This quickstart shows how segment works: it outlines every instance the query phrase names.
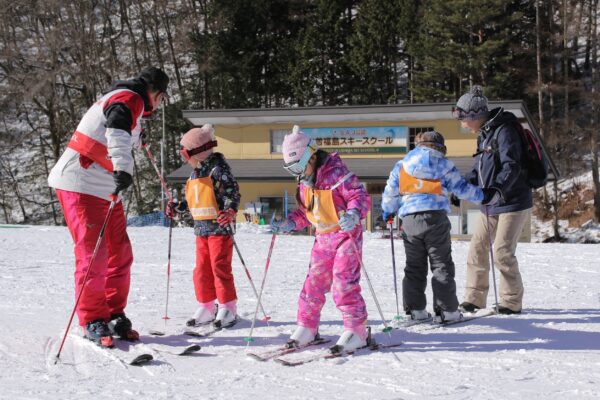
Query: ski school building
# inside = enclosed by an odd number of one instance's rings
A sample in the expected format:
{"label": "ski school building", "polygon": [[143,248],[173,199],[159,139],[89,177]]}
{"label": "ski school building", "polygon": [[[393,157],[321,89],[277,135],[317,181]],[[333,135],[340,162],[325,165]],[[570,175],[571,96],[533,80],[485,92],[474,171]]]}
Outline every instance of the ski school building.
{"label": "ski school building", "polygon": [[[298,124],[304,133],[315,139],[323,150],[339,152],[351,171],[361,179],[372,198],[372,208],[366,220],[366,229],[375,230],[384,227],[380,209],[382,193],[389,174],[395,163],[414,147],[414,139],[418,133],[434,129],[444,135],[449,157],[463,174],[469,171],[474,163],[473,154],[476,150],[476,135],[461,129],[460,123],[451,116],[452,104],[446,103],[426,104],[255,109],[190,110],[182,112],[184,117],[195,127],[208,123],[214,124],[218,145],[217,150],[225,155],[240,186],[242,198],[237,222],[264,219],[267,223],[273,213],[283,215],[296,208],[295,199],[296,182],[283,168],[281,147],[284,136],[291,131],[293,125]],[[477,206],[463,201],[460,208],[453,208],[451,216],[453,237],[466,238],[471,232],[471,227],[478,212]],[[530,114],[522,101],[490,102],[490,109],[499,106],[513,113],[539,138]],[[192,169],[187,164],[168,175],[168,180],[177,184],[184,184]],[[521,240],[530,240],[530,224],[526,224]],[[556,169],[551,164],[552,172],[556,173]]]}

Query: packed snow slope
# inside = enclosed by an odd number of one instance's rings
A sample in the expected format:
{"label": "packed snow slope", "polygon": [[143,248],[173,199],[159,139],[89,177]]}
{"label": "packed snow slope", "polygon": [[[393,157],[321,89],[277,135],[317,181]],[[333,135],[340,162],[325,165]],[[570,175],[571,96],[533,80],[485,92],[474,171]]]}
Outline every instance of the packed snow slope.
{"label": "packed snow slope", "polygon": [[[202,340],[180,334],[185,321],[196,308],[191,278],[195,255],[192,229],[174,228],[171,283],[167,337],[149,336],[150,329],[164,329],[168,229],[158,227],[129,229],[135,256],[127,312],[142,335],[140,344],[119,343],[116,350],[100,350],[83,338],[77,325],[72,328],[59,362],[55,366],[54,357],[74,302],[72,241],[65,227],[0,228],[0,399],[287,399],[482,399],[600,399],[600,245],[554,244],[519,244],[518,254],[525,284],[524,314],[517,316],[491,316],[457,326],[422,331],[416,327],[392,331],[391,338],[381,332],[381,321],[363,276],[363,290],[376,340],[381,342],[404,341],[402,347],[376,352],[364,351],[353,356],[315,362],[297,367],[287,367],[274,362],[259,362],[246,357],[246,341],[256,302],[236,254],[233,261],[242,321],[232,329]],[[313,238],[301,236],[277,236],[263,297],[265,309],[272,317],[270,326],[258,321],[251,349],[271,348],[286,341],[294,328],[297,299],[306,274]],[[387,319],[392,319],[396,310],[389,240],[367,235],[364,244],[364,261]],[[256,284],[260,286],[271,235],[244,229],[235,236]],[[321,333],[333,342],[342,331],[340,315],[329,298],[322,314]],[[459,301],[464,291],[465,265],[468,243],[454,242],[453,255],[456,263]],[[156,360],[142,368],[125,364],[137,354],[150,352]],[[193,342],[203,346],[199,354],[185,358],[171,354]],[[402,242],[395,241],[399,278],[404,262]],[[490,290],[489,305],[494,296]]]}

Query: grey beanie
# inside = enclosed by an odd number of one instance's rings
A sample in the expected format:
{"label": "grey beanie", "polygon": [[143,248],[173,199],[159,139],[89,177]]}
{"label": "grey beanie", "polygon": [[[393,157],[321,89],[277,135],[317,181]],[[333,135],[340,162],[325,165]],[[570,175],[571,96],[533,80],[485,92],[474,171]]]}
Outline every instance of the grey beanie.
{"label": "grey beanie", "polygon": [[441,152],[446,155],[446,151],[445,140],[443,135],[436,131],[428,131],[424,132],[418,134],[415,139],[415,144],[418,146],[422,146],[432,148]]}
{"label": "grey beanie", "polygon": [[472,120],[485,119],[489,115],[488,104],[488,99],[483,94],[483,88],[479,85],[474,85],[469,92],[461,96],[453,110],[453,116],[460,120]]}

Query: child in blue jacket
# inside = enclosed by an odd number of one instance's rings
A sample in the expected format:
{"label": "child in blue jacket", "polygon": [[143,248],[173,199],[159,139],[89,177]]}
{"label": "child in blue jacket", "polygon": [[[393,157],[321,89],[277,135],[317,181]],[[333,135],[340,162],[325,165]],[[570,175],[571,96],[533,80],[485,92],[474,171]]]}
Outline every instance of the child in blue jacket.
{"label": "child in blue jacket", "polygon": [[406,258],[405,275],[403,281],[403,302],[405,311],[414,320],[429,319],[429,314],[426,309],[425,289],[427,285],[428,258],[432,273],[432,288],[434,296],[434,311],[443,323],[461,319],[456,293],[455,268],[451,255],[450,222],[447,215],[450,211],[448,196],[451,192],[459,198],[476,203],[487,204],[498,200],[500,194],[494,189],[481,189],[469,183],[465,180],[452,162],[445,157],[446,151],[444,138],[440,133],[432,131],[419,134],[415,139],[416,147],[397,163],[391,172],[384,191],[382,202],[383,216],[386,221],[398,214],[402,218],[403,236]]}

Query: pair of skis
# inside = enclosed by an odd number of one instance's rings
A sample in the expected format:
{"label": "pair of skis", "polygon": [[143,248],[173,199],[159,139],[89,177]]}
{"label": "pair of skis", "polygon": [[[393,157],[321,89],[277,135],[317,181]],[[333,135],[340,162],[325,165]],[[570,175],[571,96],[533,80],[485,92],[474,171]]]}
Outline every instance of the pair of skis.
{"label": "pair of skis", "polygon": [[395,324],[395,328],[408,328],[416,326],[421,326],[426,325],[421,330],[427,330],[436,329],[442,327],[446,327],[458,324],[469,322],[478,319],[494,315],[496,315],[495,309],[481,309],[474,313],[464,313],[462,318],[458,320],[448,321],[447,322],[441,321],[436,321],[432,316],[426,319],[420,320],[413,320],[411,319]]}
{"label": "pair of skis", "polygon": [[[127,350],[123,350],[113,347],[101,347],[84,336],[76,335],[72,333],[68,335],[71,336],[82,343],[91,346],[100,353],[113,360],[117,361],[124,366],[130,365],[133,366],[143,366],[149,364],[154,358],[154,356],[148,352],[143,352],[139,354],[132,359],[128,360],[118,354],[122,352],[129,356],[129,352]],[[188,356],[198,352],[201,348],[201,346],[197,344],[192,344],[194,345],[187,346],[175,351],[160,350],[152,348],[150,349],[157,353],[167,353],[176,356]]]}
{"label": "pair of skis", "polygon": [[321,360],[345,357],[364,350],[375,351],[387,348],[402,346],[402,342],[391,344],[380,344],[374,343],[356,351],[348,352],[333,352],[332,349],[326,349],[320,352],[310,354],[306,357],[295,359],[288,359],[283,356],[302,351],[308,348],[328,343],[330,339],[320,338],[301,348],[284,346],[260,352],[252,351],[247,353],[248,356],[258,361],[265,362],[271,360],[285,366],[297,366]]}

